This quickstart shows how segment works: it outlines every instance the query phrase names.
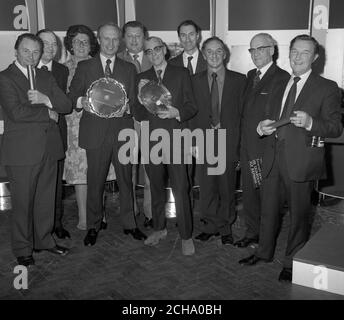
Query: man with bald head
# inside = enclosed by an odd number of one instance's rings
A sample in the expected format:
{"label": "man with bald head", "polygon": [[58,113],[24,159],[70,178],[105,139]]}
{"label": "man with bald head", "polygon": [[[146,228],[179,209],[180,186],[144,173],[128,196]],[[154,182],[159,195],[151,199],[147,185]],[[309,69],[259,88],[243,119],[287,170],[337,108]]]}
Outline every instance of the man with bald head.
{"label": "man with bald head", "polygon": [[[161,83],[168,89],[172,96],[171,103],[166,110],[160,111],[156,114],[149,113],[141,103],[138,103],[135,112],[135,119],[141,121],[142,125],[149,125],[149,133],[156,129],[165,129],[169,134],[171,148],[173,145],[172,137],[175,129],[180,130],[187,128],[188,122],[197,112],[192,89],[189,71],[183,67],[173,66],[166,63],[166,46],[160,38],[156,37],[149,37],[145,42],[145,53],[154,67],[138,75],[138,82],[139,88],[144,79]],[[152,209],[154,232],[149,236],[145,242],[146,245],[154,246],[167,236],[165,210],[166,194],[164,193],[168,176],[169,178],[175,200],[179,233],[182,240],[182,252],[185,256],[194,254],[195,250],[192,238],[192,216],[189,192],[190,188],[188,180],[186,164],[182,160],[182,163],[174,163],[163,151],[163,161],[158,163],[150,158],[147,167],[147,171],[151,187]],[[150,142],[149,150],[151,151],[155,147],[156,143]],[[180,151],[173,149],[169,156],[173,155],[173,151]],[[176,145],[181,148],[180,144]]]}
{"label": "man with bald head", "polygon": [[[79,62],[73,79],[71,83],[69,95],[76,109],[83,112],[80,122],[79,137],[79,147],[86,149],[87,163],[88,167],[87,174],[87,182],[89,186],[87,194],[87,220],[88,232],[84,240],[85,246],[91,246],[95,244],[102,220],[104,186],[111,161],[114,166],[119,187],[120,203],[120,215],[125,234],[131,235],[135,240],[142,240],[147,237],[137,228],[135,219],[133,203],[134,203],[132,180],[132,163],[124,164],[119,162],[118,152],[123,142],[118,141],[118,134],[123,129],[134,129],[131,110],[132,104],[135,100],[135,78],[136,74],[135,65],[116,58],[121,36],[121,30],[115,23],[108,23],[99,27],[97,34],[101,52],[91,59]],[[90,112],[89,106],[86,100],[86,92],[93,82],[105,76],[119,81],[124,87],[129,100],[129,107],[122,117],[108,118],[102,118]]]}
{"label": "man with bald head", "polygon": [[247,77],[242,114],[241,125],[241,164],[243,199],[243,214],[246,226],[246,232],[244,237],[235,243],[236,246],[243,248],[255,243],[258,243],[260,219],[261,214],[260,209],[260,175],[261,161],[265,140],[260,138],[256,132],[257,124],[261,121],[269,102],[272,90],[275,84],[284,79],[289,79],[289,74],[277,66],[273,60],[276,47],[276,42],[268,33],[259,33],[251,39],[249,51],[252,60],[256,67],[248,72]]}

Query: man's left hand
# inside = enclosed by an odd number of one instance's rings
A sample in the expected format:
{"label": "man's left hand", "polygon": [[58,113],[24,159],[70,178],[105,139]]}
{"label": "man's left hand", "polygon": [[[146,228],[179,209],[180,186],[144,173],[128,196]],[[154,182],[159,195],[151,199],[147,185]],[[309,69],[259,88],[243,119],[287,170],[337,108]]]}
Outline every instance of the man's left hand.
{"label": "man's left hand", "polygon": [[312,122],[312,118],[310,115],[303,111],[294,111],[294,115],[296,116],[290,117],[291,123],[295,125],[297,127],[304,128],[308,128],[311,126]]}
{"label": "man's left hand", "polygon": [[33,104],[44,104],[48,106],[48,105],[50,102],[50,101],[47,95],[44,94],[37,90],[28,90],[28,98],[32,105]]}
{"label": "man's left hand", "polygon": [[167,110],[162,110],[157,112],[157,116],[162,119],[168,119],[179,118],[179,110],[176,108],[172,106],[167,106]]}

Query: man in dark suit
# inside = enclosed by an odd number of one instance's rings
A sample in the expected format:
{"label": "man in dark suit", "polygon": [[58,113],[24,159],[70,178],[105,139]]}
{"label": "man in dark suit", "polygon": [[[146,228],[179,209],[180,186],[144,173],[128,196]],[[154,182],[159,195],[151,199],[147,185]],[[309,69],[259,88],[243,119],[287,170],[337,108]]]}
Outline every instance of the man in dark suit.
{"label": "man in dark suit", "polygon": [[[301,249],[308,240],[310,228],[309,217],[311,210],[311,192],[315,181],[322,177],[324,168],[324,147],[322,139],[332,137],[338,137],[342,132],[342,128],[340,109],[340,96],[337,84],[312,72],[312,63],[318,58],[319,46],[316,40],[308,35],[300,35],[291,40],[289,57],[292,75],[289,81],[281,80],[276,86],[264,120],[258,123],[257,131],[266,141],[263,157],[262,212],[258,252],[238,262],[244,265],[254,265],[260,262],[270,262],[273,258],[277,236],[281,221],[281,210],[285,201],[288,201],[290,220],[289,232],[283,268],[279,276],[279,281],[292,282],[292,263],[294,255]],[[273,124],[277,119],[291,121],[287,124],[276,129]]]}
{"label": "man in dark suit", "polygon": [[177,30],[180,43],[183,48],[184,49],[182,53],[171,59],[167,62],[176,66],[182,66],[188,69],[191,75],[201,72],[207,69],[207,64],[199,48],[199,44],[201,40],[201,29],[194,21],[190,20],[185,20],[178,26]]}
{"label": "man in dark suit", "polygon": [[5,70],[0,73],[0,103],[4,112],[5,129],[0,154],[0,160],[5,169],[10,182],[12,203],[12,250],[19,264],[27,266],[34,264],[32,254],[33,250],[47,250],[55,254],[64,255],[68,254],[68,249],[57,245],[52,235],[54,220],[54,212],[57,166],[57,161],[63,158],[64,154],[60,132],[56,122],[58,121],[58,113],[67,113],[71,111],[71,104],[69,100],[57,85],[55,80],[50,73],[39,69],[35,70],[36,89],[31,86],[28,77],[27,66],[37,66],[43,49],[42,39],[32,34],[26,33],[19,36],[15,44],[16,61]]}
{"label": "man in dark suit", "polygon": [[[159,111],[156,116],[150,113],[138,102],[135,112],[135,118],[139,121],[143,121],[140,125],[145,126],[149,125],[149,133],[156,129],[164,129],[168,134],[170,141],[170,157],[175,152],[179,152],[182,146],[177,144],[178,151],[173,149],[173,132],[186,128],[188,120],[194,116],[197,111],[194,100],[189,73],[187,69],[167,64],[165,59],[166,47],[160,38],[156,37],[150,37],[145,42],[145,52],[154,67],[138,75],[139,88],[142,84],[141,80],[153,80],[164,85],[170,92],[172,96],[171,105],[168,106],[166,110]],[[183,163],[175,163],[169,158],[165,151],[162,152],[163,161],[153,161],[152,156],[145,160],[148,162],[148,175],[151,187],[152,205],[153,223],[154,231],[145,241],[145,245],[155,245],[167,236],[165,210],[166,195],[165,190],[167,176],[169,177],[173,193],[175,198],[176,210],[179,231],[182,241],[182,253],[185,255],[192,255],[195,251],[192,236],[192,217],[189,193],[190,189],[188,181],[186,165]],[[152,141],[149,144],[150,153],[156,143]]]}
{"label": "man in dark suit", "polygon": [[[240,115],[242,96],[245,85],[245,75],[226,69],[224,62],[227,56],[225,44],[217,37],[208,38],[203,44],[202,51],[207,63],[207,70],[195,75],[192,80],[194,94],[199,112],[190,122],[193,129],[200,128],[206,136],[212,130],[214,134],[214,140],[205,142],[206,148],[205,153],[210,152],[206,147],[215,145],[215,153],[224,157],[225,169],[211,176],[208,169],[213,166],[206,161],[200,166],[200,203],[201,212],[204,223],[201,233],[195,237],[196,240],[207,241],[220,234],[223,245],[233,244],[233,240],[231,226],[234,222],[236,217],[235,210],[235,189],[236,175],[235,168],[239,157],[238,153],[240,133]],[[221,145],[219,137],[221,133],[225,134],[226,142]]]}
{"label": "man in dark suit", "polygon": [[[145,26],[140,21],[129,21],[122,27],[123,36],[126,48],[116,56],[135,65],[137,73],[145,72],[152,67],[152,65],[148,58],[144,53],[144,39],[148,37],[148,32]],[[139,212],[136,196],[136,188],[138,177],[138,169],[143,170],[144,188],[144,192],[143,209],[145,217],[144,226],[151,229],[153,225],[152,220],[151,198],[150,189],[150,183],[146,172],[144,166],[133,165],[133,178],[135,201],[134,203],[136,216]],[[140,124],[134,119],[134,126],[138,136],[138,140],[140,145]]]}
{"label": "man in dark suit", "polygon": [[[118,134],[122,129],[133,128],[133,122],[130,107],[135,100],[135,81],[136,71],[134,65],[117,58],[116,55],[121,37],[121,29],[113,23],[107,23],[98,28],[98,39],[100,46],[100,53],[93,58],[79,63],[69,89],[69,95],[74,105],[78,108],[85,108],[80,121],[79,138],[79,147],[86,149],[88,167],[87,176],[87,182],[89,186],[87,194],[87,220],[88,232],[84,240],[85,246],[91,246],[95,244],[102,220],[103,204],[103,195],[107,173],[111,162],[114,166],[119,187],[121,220],[124,228],[124,233],[132,235],[135,240],[142,240],[147,237],[137,228],[133,206],[132,165],[119,163],[118,150],[123,144],[118,138]],[[104,76],[113,78],[124,85],[129,101],[129,106],[121,118],[103,118],[91,113],[85,96],[88,89],[94,81],[104,77]]]}
{"label": "man in dark suit", "polygon": [[[53,60],[57,53],[58,48],[57,37],[50,29],[41,29],[37,34],[42,40],[44,45],[43,52],[39,63],[37,67],[51,72],[61,90],[66,94],[68,76],[69,72],[67,67]],[[57,184],[56,189],[55,212],[55,219],[54,232],[58,238],[63,239],[70,238],[70,234],[63,226],[62,220],[63,214],[62,192],[63,187],[62,183],[64,167],[64,159],[60,159],[58,163]],[[62,138],[65,153],[67,149],[67,126],[65,118],[63,114],[60,113],[58,123]]]}
{"label": "man in dark suit", "polygon": [[290,78],[289,73],[279,68],[273,61],[276,43],[274,39],[268,33],[261,33],[254,36],[251,41],[249,50],[252,60],[256,67],[248,72],[245,91],[241,123],[241,146],[240,159],[242,180],[243,200],[243,215],[246,227],[246,232],[244,237],[235,243],[236,246],[243,248],[254,243],[258,243],[259,237],[261,192],[260,183],[261,185],[261,161],[264,148],[264,144],[266,140],[259,137],[256,132],[257,124],[264,116],[274,85],[280,80],[285,80]]}

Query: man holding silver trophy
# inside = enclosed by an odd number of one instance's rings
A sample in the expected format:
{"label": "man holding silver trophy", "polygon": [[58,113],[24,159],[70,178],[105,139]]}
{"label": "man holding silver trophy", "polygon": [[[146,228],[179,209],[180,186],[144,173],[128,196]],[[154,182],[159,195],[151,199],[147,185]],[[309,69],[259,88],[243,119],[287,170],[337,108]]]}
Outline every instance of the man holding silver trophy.
{"label": "man holding silver trophy", "polygon": [[[171,149],[173,146],[173,134],[175,130],[181,130],[187,127],[187,121],[197,113],[189,72],[186,68],[174,66],[167,64],[165,56],[167,47],[159,37],[149,37],[145,42],[145,53],[153,65],[151,69],[138,75],[139,98],[140,102],[135,107],[135,119],[141,121],[141,125],[149,125],[149,133],[156,129],[164,129],[168,134]],[[154,246],[167,236],[165,209],[166,194],[164,192],[168,177],[170,181],[176,205],[176,211],[179,233],[182,240],[182,255],[193,255],[195,250],[192,238],[192,218],[187,169],[185,162],[177,163],[172,162],[168,155],[163,151],[163,161],[157,162],[153,159],[151,154],[147,167],[147,171],[151,187],[153,225],[154,231],[145,241],[146,245]],[[156,142],[149,141],[149,152],[155,147]],[[179,149],[183,147],[178,145]],[[172,155],[173,151],[168,153]]]}
{"label": "man holding silver trophy", "polygon": [[132,163],[124,164],[120,162],[118,156],[119,149],[125,142],[118,141],[118,134],[123,129],[134,129],[130,108],[135,99],[135,79],[136,73],[135,66],[116,57],[121,37],[121,29],[115,24],[110,22],[99,27],[97,34],[101,52],[93,58],[79,63],[70,86],[70,91],[69,95],[76,109],[85,110],[80,120],[79,147],[86,149],[88,167],[87,180],[89,187],[87,195],[87,220],[88,232],[84,240],[85,246],[91,246],[95,244],[102,220],[104,186],[110,163],[114,165],[119,187],[120,214],[125,234],[131,234],[135,240],[143,240],[147,237],[138,229],[136,224],[133,205],[134,201],[132,182]]}

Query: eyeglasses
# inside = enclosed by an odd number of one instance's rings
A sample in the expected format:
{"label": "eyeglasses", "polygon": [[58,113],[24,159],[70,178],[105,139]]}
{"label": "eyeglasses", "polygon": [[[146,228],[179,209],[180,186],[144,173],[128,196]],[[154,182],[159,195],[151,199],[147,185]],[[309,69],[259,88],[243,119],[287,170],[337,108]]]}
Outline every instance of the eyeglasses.
{"label": "eyeglasses", "polygon": [[152,55],[154,50],[155,53],[160,53],[164,47],[164,45],[159,45],[161,46],[157,46],[152,49],[148,49],[143,52],[147,55]]}
{"label": "eyeglasses", "polygon": [[272,47],[273,46],[259,46],[261,47],[253,48],[249,48],[248,50],[250,54],[254,54],[256,52],[260,53],[259,54],[263,53],[264,49]]}
{"label": "eyeglasses", "polygon": [[209,49],[207,50],[205,50],[205,55],[208,56],[216,55],[217,56],[221,56],[225,54],[225,51],[222,49],[218,49],[214,51]]}
{"label": "eyeglasses", "polygon": [[85,47],[91,45],[88,43],[90,42],[86,40],[82,40],[76,39],[72,41],[73,44],[80,47],[80,46],[84,46]]}

